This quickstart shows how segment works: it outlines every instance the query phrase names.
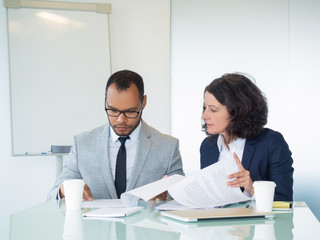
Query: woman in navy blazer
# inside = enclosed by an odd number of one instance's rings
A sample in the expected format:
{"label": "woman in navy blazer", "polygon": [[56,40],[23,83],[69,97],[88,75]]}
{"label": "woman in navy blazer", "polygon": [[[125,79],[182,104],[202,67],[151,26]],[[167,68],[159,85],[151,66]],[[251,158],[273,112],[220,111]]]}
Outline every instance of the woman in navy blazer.
{"label": "woman in navy blazer", "polygon": [[204,139],[200,147],[201,161],[201,168],[204,168],[221,160],[227,159],[231,159],[236,161],[239,171],[233,174],[229,175],[229,179],[236,178],[226,183],[232,187],[241,187],[247,194],[252,195],[254,194],[253,182],[259,180],[275,181],[276,185],[274,200],[292,201],[293,195],[293,171],[291,153],[287,144],[282,135],[278,132],[263,127],[267,122],[268,109],[266,100],[259,88],[245,76],[241,74],[226,74],[212,82],[205,88],[204,95],[204,102],[202,118],[203,120],[203,130],[207,133],[208,137]]}

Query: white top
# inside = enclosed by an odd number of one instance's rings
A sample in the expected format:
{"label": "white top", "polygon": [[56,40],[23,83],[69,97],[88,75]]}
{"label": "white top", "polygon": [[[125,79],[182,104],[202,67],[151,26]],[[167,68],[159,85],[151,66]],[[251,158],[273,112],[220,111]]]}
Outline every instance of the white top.
{"label": "white top", "polygon": [[[136,128],[129,136],[130,138],[125,141],[126,153],[126,157],[127,157],[126,161],[127,173],[127,185],[130,178],[135,159],[138,145],[140,136],[141,124],[141,120],[139,124]],[[108,143],[109,148],[108,150],[109,152],[110,166],[113,178],[114,181],[115,179],[115,172],[117,156],[119,149],[121,145],[120,141],[118,140],[119,136],[115,133],[111,126],[110,127],[110,131]]]}
{"label": "white top", "polygon": [[[246,139],[241,138],[237,138],[231,142],[229,144],[229,150],[228,148],[225,144],[223,135],[220,134],[218,137],[217,141],[218,149],[220,153],[218,161],[233,161],[235,164],[235,160],[233,154],[234,153],[236,153],[240,161],[242,162],[242,159],[245,145]],[[250,193],[249,193],[245,190],[244,192],[247,196],[252,197]]]}
{"label": "white top", "polygon": [[234,160],[233,153],[235,152],[237,155],[240,161],[242,162],[242,158],[244,150],[246,139],[240,138],[238,138],[229,143],[229,150],[225,144],[223,135],[219,135],[217,142],[218,148],[220,153],[218,161],[225,160],[223,159],[230,160],[230,159]]}

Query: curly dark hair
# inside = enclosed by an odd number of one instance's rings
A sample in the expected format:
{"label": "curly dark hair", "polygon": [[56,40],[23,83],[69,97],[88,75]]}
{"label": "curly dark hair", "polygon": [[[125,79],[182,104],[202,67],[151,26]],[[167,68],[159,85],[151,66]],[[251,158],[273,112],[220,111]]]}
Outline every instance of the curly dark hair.
{"label": "curly dark hair", "polygon": [[[226,74],[221,77],[214,80],[206,87],[204,92],[211,93],[220,103],[226,107],[230,116],[230,121],[226,131],[229,136],[244,138],[254,138],[263,130],[263,126],[267,123],[268,111],[267,101],[264,95],[258,87],[250,80],[245,75],[234,73],[232,74]],[[203,129],[208,135],[206,124],[202,125]]]}
{"label": "curly dark hair", "polygon": [[122,70],[112,74],[108,80],[105,90],[107,94],[107,90],[112,83],[115,83],[118,90],[124,90],[128,89],[131,85],[132,83],[135,84],[139,92],[139,96],[142,102],[144,94],[144,85],[142,77],[138,74],[132,71],[128,70]]}

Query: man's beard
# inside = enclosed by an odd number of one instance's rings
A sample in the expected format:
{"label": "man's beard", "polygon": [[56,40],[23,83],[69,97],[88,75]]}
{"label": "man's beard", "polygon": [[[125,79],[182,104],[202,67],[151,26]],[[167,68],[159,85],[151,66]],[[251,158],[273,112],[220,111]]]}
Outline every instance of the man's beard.
{"label": "man's beard", "polygon": [[123,123],[125,124],[114,124],[112,125],[109,120],[109,123],[110,125],[114,131],[118,136],[129,136],[136,128],[139,124],[141,120],[141,115],[140,113],[139,119],[136,123],[135,125],[130,125]]}

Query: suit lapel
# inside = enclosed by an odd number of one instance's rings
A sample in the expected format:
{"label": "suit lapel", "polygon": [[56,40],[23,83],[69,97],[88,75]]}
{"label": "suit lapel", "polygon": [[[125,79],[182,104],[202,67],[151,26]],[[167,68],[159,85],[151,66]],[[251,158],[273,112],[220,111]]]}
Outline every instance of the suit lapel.
{"label": "suit lapel", "polygon": [[255,151],[255,143],[259,140],[255,139],[247,139],[246,141],[244,150],[242,160],[242,164],[244,168],[248,170],[250,166],[253,156],[253,155]]}
{"label": "suit lapel", "polygon": [[113,199],[114,198],[118,198],[117,195],[112,175],[110,167],[110,161],[108,151],[109,128],[109,124],[106,124],[106,126],[103,132],[102,132],[98,141],[97,148],[98,156],[99,156],[102,174],[105,180],[105,182],[107,186],[107,190]]}
{"label": "suit lapel", "polygon": [[129,182],[128,181],[127,191],[132,189],[134,188],[139,177],[146,160],[151,147],[151,142],[149,138],[151,136],[149,127],[148,126],[142,119],[141,121],[141,128],[140,137],[139,141],[134,165],[131,174]]}

